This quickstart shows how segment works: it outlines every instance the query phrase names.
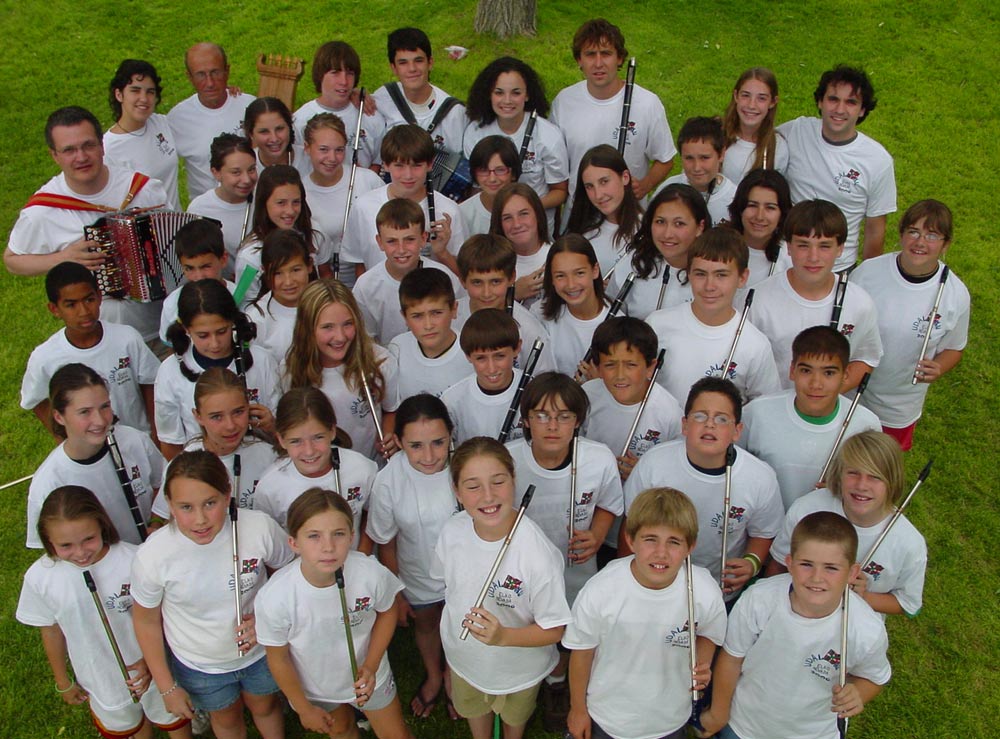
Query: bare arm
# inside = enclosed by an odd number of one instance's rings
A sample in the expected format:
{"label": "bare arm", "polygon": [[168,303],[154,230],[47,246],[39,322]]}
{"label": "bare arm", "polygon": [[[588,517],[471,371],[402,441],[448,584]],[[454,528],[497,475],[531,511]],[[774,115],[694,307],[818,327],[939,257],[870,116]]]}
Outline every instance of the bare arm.
{"label": "bare arm", "polygon": [[653,161],[646,176],[640,179],[633,179],[632,182],[633,191],[638,199],[643,198],[665,179],[670,173],[673,166],[673,159],[665,162],[661,161]]}
{"label": "bare arm", "polygon": [[186,691],[177,685],[167,662],[162,625],[161,607],[146,608],[133,601],[132,617],[136,638],[157,690],[164,695],[164,705],[172,714],[185,718],[194,718],[194,708]]}
{"label": "bare arm", "polygon": [[5,249],[3,256],[4,263],[10,273],[22,276],[31,276],[44,275],[55,266],[61,262],[70,261],[79,263],[91,270],[96,270],[105,261],[105,257],[102,253],[90,250],[99,246],[96,242],[81,239],[56,251],[46,254],[18,254],[11,250],[9,246]]}
{"label": "bare arm", "polygon": [[565,627],[561,626],[545,629],[537,624],[516,628],[502,626],[494,614],[482,607],[470,609],[462,626],[469,626],[471,636],[488,645],[499,646],[538,647],[557,643],[562,637]]}
{"label": "bare arm", "polygon": [[862,258],[869,259],[880,255],[883,253],[886,230],[886,226],[887,216],[883,216],[869,217],[865,219]]}
{"label": "bare arm", "polygon": [[44,650],[55,680],[55,686],[64,701],[69,704],[78,704],[87,701],[87,694],[75,681],[69,674],[67,665],[68,653],[65,637],[61,629],[58,625],[40,627],[40,631]]}
{"label": "bare arm", "polygon": [[155,418],[154,385],[150,384],[141,384],[139,387],[142,396],[146,414],[151,427],[151,431],[150,435],[155,445],[159,446],[159,441],[156,433]]}
{"label": "bare arm", "polygon": [[[753,576],[753,563],[744,557],[732,558],[727,559],[725,565],[725,577],[727,585],[723,592],[728,593],[735,592],[744,587]],[[752,554],[756,556],[761,563],[766,561],[773,539],[756,537],[748,538],[744,555]]]}
{"label": "bare arm", "polygon": [[288,700],[289,704],[298,715],[304,728],[311,731],[328,734],[333,726],[333,720],[326,711],[310,703],[304,693],[301,682],[291,658],[290,646],[286,645],[278,647],[265,646],[268,666],[277,684]]}
{"label": "bare arm", "polygon": [[[51,416],[49,400],[48,399],[44,399],[32,409],[33,413],[43,425],[47,431],[55,436],[51,426]],[[57,436],[57,441],[61,441]]]}
{"label": "bare arm", "polygon": [[715,664],[713,683],[712,705],[701,714],[701,721],[706,731],[699,735],[705,737],[712,736],[729,722],[731,704],[736,685],[742,670],[743,658],[738,658],[731,655],[723,649],[719,654]]}
{"label": "bare arm", "polygon": [[874,371],[874,367],[864,362],[858,360],[849,362],[842,387],[841,392],[846,393],[858,387],[865,373]]}
{"label": "bare arm", "polygon": [[570,709],[567,718],[567,726],[573,739],[589,739],[591,735],[591,720],[588,711],[586,697],[595,653],[594,649],[575,650],[571,651],[569,666],[569,677]]}
{"label": "bare arm", "polygon": [[937,380],[958,365],[961,360],[963,352],[962,350],[943,350],[936,355],[931,359],[925,359],[920,361],[917,368],[921,374],[918,374],[918,382],[931,383]]}
{"label": "bare arm", "polygon": [[549,192],[541,198],[542,206],[547,209],[557,207],[565,202],[568,196],[568,180],[559,183],[549,184]]}

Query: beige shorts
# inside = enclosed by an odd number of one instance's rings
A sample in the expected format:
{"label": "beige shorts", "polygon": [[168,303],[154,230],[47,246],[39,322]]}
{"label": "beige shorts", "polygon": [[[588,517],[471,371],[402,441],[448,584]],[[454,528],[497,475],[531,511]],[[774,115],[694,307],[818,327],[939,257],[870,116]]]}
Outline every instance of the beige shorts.
{"label": "beige shorts", "polygon": [[452,671],[451,675],[452,693],[452,700],[457,712],[464,718],[477,718],[492,711],[500,715],[503,722],[511,726],[520,726],[527,723],[535,709],[540,683],[520,691],[503,695],[491,695],[478,690]]}

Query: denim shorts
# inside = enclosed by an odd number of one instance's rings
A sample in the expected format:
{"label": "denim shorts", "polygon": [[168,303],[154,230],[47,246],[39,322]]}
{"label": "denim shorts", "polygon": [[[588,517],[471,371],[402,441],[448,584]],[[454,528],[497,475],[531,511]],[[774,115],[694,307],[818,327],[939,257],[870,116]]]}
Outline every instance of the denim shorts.
{"label": "denim shorts", "polygon": [[218,711],[228,707],[239,699],[241,692],[257,695],[270,695],[278,692],[279,688],[269,670],[266,658],[262,657],[246,667],[230,672],[215,674],[202,672],[187,666],[172,656],[171,663],[174,677],[178,684],[187,691],[196,709],[208,712]]}

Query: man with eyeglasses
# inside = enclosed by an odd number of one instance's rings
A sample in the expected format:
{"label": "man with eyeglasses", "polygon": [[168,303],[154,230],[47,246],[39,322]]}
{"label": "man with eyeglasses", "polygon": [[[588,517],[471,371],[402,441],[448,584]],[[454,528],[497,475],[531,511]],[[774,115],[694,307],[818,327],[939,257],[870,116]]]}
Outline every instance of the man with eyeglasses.
{"label": "man with eyeglasses", "polygon": [[[104,256],[96,251],[98,244],[84,239],[84,228],[94,223],[104,212],[129,207],[149,207],[167,203],[167,195],[161,182],[131,170],[105,164],[101,127],[96,117],[83,107],[69,106],[57,110],[49,116],[45,129],[45,139],[53,159],[61,171],[34,194],[20,214],[11,232],[3,258],[7,268],[12,274],[28,276],[42,275],[61,262],[72,260],[94,271],[105,262]],[[133,326],[148,340],[157,337],[160,303],[139,303],[105,298],[101,310],[101,319]]]}
{"label": "man with eyeglasses", "polygon": [[785,175],[789,183],[793,203],[813,199],[828,199],[841,209],[848,221],[848,238],[834,268],[839,272],[853,267],[857,261],[861,227],[864,222],[864,238],[861,252],[862,260],[876,256],[883,252],[887,214],[896,211],[896,188],[893,159],[886,149],[873,139],[858,131],[857,127],[875,108],[877,102],[871,82],[863,70],[841,65],[823,74],[813,95],[821,117],[804,116],[785,123],[777,129],[788,141],[789,161]]}
{"label": "man with eyeglasses", "polygon": [[210,147],[213,139],[223,133],[244,134],[242,126],[246,107],[254,100],[254,96],[245,93],[231,94],[228,85],[230,68],[224,50],[215,43],[198,43],[187,50],[185,57],[187,75],[196,93],[178,103],[166,114],[177,143],[178,153],[185,161],[189,197],[192,199],[217,186],[210,167]]}

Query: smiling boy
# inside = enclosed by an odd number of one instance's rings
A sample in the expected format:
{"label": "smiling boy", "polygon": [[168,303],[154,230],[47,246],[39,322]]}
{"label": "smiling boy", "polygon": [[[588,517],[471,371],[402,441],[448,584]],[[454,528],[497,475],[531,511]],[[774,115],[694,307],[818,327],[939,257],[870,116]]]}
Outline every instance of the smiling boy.
{"label": "smiling boy", "polygon": [[877,103],[871,82],[863,70],[845,66],[839,66],[822,74],[813,96],[821,117],[804,116],[785,123],[776,129],[788,142],[789,162],[785,173],[794,203],[820,197],[835,202],[847,217],[848,229],[845,247],[836,264],[838,271],[854,266],[858,257],[861,227],[864,223],[864,239],[861,256],[865,259],[882,254],[886,225],[886,214],[896,211],[896,187],[892,157],[879,143],[857,130],[857,126],[875,109]]}
{"label": "smiling boy", "polygon": [[704,198],[713,224],[718,224],[729,219],[729,207],[736,193],[737,185],[721,173],[725,152],[725,137],[721,121],[718,117],[693,117],[686,120],[679,132],[677,141],[683,172],[667,179],[660,188],[676,183],[692,185]]}
{"label": "smiling boy", "polygon": [[[722,736],[730,739],[812,737],[831,738],[838,736],[836,719],[855,716],[880,693],[892,673],[887,657],[888,640],[883,622],[861,597],[846,588],[857,573],[857,535],[848,520],[832,512],[817,512],[803,518],[792,533],[791,552],[785,560],[790,573],[757,581],[737,603],[731,614],[725,642],[714,669],[712,706],[700,716],[705,731],[698,736],[709,737],[722,729]],[[846,592],[850,598],[847,655],[841,655],[842,600]],[[847,670],[846,686],[839,687],[839,671]]]}
{"label": "smiling boy", "polygon": [[[762,331],[770,341],[776,365],[781,373],[790,364],[792,339],[809,326],[830,324],[836,311],[838,279],[834,269],[847,237],[847,222],[836,204],[823,200],[811,200],[798,203],[790,210],[785,222],[785,236],[792,265],[787,271],[774,275],[758,285],[749,315],[750,322]],[[863,375],[877,367],[883,353],[874,303],[868,293],[858,285],[848,282],[835,328],[849,340],[850,357],[842,393],[857,387]]]}
{"label": "smiling boy", "polygon": [[[588,582],[573,605],[573,619],[563,637],[563,645],[572,650],[569,671],[571,706],[568,721],[569,734],[573,739],[615,737],[661,737],[677,739],[684,737],[692,703],[684,688],[690,685],[687,575],[679,576],[699,534],[698,514],[685,494],[668,487],[646,489],[629,508],[628,527],[623,536],[636,554],[613,562]],[[695,602],[697,668],[694,676],[701,690],[707,685],[713,655],[725,637],[726,613],[717,585],[706,570],[695,566],[692,579]],[[622,686],[629,675],[627,700],[623,700]]]}

